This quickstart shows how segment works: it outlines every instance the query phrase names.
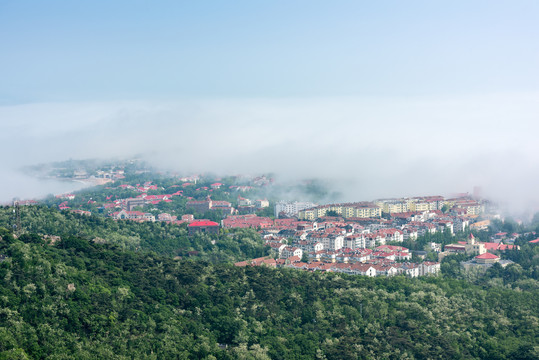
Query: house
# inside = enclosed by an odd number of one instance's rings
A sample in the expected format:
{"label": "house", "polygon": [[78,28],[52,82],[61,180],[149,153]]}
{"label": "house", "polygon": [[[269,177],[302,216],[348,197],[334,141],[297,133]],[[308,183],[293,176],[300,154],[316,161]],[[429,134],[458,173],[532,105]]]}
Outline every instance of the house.
{"label": "house", "polygon": [[380,264],[378,265],[373,265],[373,267],[376,271],[376,276],[393,276],[398,274],[398,268],[392,265],[386,265]]}
{"label": "house", "polygon": [[419,277],[421,274],[421,266],[420,264],[412,263],[404,263],[396,265],[398,274],[403,274],[410,277]]}
{"label": "house", "polygon": [[378,251],[391,252],[402,252],[409,253],[409,249],[406,248],[401,246],[383,245],[376,247],[377,252]]}
{"label": "house", "polygon": [[442,232],[449,231],[450,234],[454,234],[454,230],[453,223],[451,220],[439,220],[436,222],[438,226],[438,230]]}
{"label": "house", "polygon": [[514,262],[510,260],[500,260],[500,257],[491,253],[487,252],[477,256],[471,260],[461,262],[461,266],[466,270],[475,269],[479,269],[484,271],[495,264],[495,263],[499,263],[502,267],[506,267]]}
{"label": "house", "polygon": [[252,205],[252,201],[250,199],[244,198],[240,196],[238,196],[238,201],[237,199],[238,204],[238,207],[245,207],[250,206]]}
{"label": "house", "polygon": [[91,212],[89,211],[80,210],[76,209],[77,210],[71,210],[72,213],[77,213],[75,214],[90,216],[91,214]]}
{"label": "house", "polygon": [[420,264],[420,276],[433,275],[437,275],[440,271],[440,266],[441,266],[439,262],[432,262],[426,261]]}
{"label": "house", "polygon": [[437,253],[441,252],[441,244],[436,243],[434,242],[430,242],[429,245],[431,250]]}
{"label": "house", "polygon": [[406,240],[410,239],[413,240],[413,239],[417,239],[418,235],[418,231],[415,227],[409,226],[407,226],[403,228],[403,239]]}
{"label": "house", "polygon": [[184,221],[189,222],[193,222],[194,220],[194,215],[190,214],[184,214],[186,215],[182,215],[181,220]]}
{"label": "house", "polygon": [[130,211],[122,210],[118,212],[116,212],[111,214],[112,218],[116,220],[128,220],[145,221],[149,221],[154,222],[155,220],[155,216],[150,213],[146,213],[138,211]]}
{"label": "house", "polygon": [[222,220],[222,226],[225,228],[259,228],[263,229],[273,227],[273,222],[270,218],[264,217],[259,217],[253,214],[248,214],[246,215],[229,215],[226,219]]}
{"label": "house", "polygon": [[356,263],[351,266],[352,273],[354,274],[367,276],[371,277],[375,277],[376,275],[376,269],[370,264],[366,264]]}
{"label": "house", "polygon": [[487,251],[484,243],[476,242],[475,237],[471,234],[466,242],[460,242],[457,244],[449,244],[444,247],[444,252],[455,253],[477,254],[479,255],[483,254]]}
{"label": "house", "polygon": [[474,258],[475,262],[479,264],[492,264],[498,262],[500,259],[500,257],[496,255],[489,253],[485,253],[480,255],[479,255]]}
{"label": "house", "polygon": [[255,206],[257,209],[261,209],[264,208],[269,207],[269,201],[266,199],[258,199],[256,200],[255,201]]}
{"label": "house", "polygon": [[191,200],[187,202],[186,207],[187,209],[191,209],[196,213],[203,214],[211,209],[212,205],[212,201],[208,197],[208,199],[200,201],[195,200]]}
{"label": "house", "polygon": [[306,253],[321,251],[319,250],[323,250],[323,244],[319,242],[310,242],[305,240],[301,240],[296,243],[297,246],[301,248],[303,252],[308,252]]}
{"label": "house", "polygon": [[188,227],[188,233],[189,235],[193,235],[198,232],[212,234],[218,234],[219,232],[219,223],[208,220],[197,220],[199,221],[194,221],[189,224]]}
{"label": "house", "polygon": [[[285,201],[281,200],[281,201],[277,202],[275,206],[275,217],[278,218],[281,213],[285,216],[289,217],[297,215],[302,210],[316,206],[314,203],[308,202],[297,202],[299,201],[289,202]],[[314,219],[308,219],[313,221]]]}
{"label": "house", "polygon": [[286,246],[285,244],[279,242],[271,241],[270,242],[266,242],[266,245],[270,247],[272,252],[276,253],[277,257],[280,258],[283,251]]}
{"label": "house", "polygon": [[232,207],[230,202],[224,201],[211,201],[210,199],[210,209],[213,211],[218,211],[222,213],[224,215],[228,214],[232,214],[234,212],[234,208]]}
{"label": "house", "polygon": [[491,252],[496,251],[503,251],[516,249],[520,249],[520,247],[516,245],[512,245],[494,242],[485,242],[483,243],[482,243],[485,247],[487,251]]}
{"label": "house", "polygon": [[219,189],[222,185],[223,187],[223,184],[218,182],[212,184],[209,186],[213,189]]}
{"label": "house", "polygon": [[177,219],[177,217],[175,216],[173,216],[167,213],[162,213],[158,215],[157,219],[158,221],[162,221],[169,222]]}
{"label": "house", "polygon": [[346,236],[344,240],[344,246],[351,249],[361,249],[366,248],[366,244],[365,235],[363,234],[354,234],[352,235]]}
{"label": "house", "polygon": [[287,259],[291,257],[297,257],[301,259],[303,252],[301,249],[301,248],[290,246],[286,246],[281,252],[281,258]]}
{"label": "house", "polygon": [[234,213],[234,208],[232,207],[230,202],[224,201],[212,201],[209,195],[205,200],[199,201],[195,200],[191,200],[187,202],[186,207],[188,209],[192,209],[195,213],[203,214],[208,211],[218,211],[225,215]]}
{"label": "house", "polygon": [[487,230],[490,224],[490,220],[482,220],[484,221],[479,221],[474,223],[469,226],[471,229],[480,230]]}
{"label": "house", "polygon": [[250,260],[235,263],[234,265],[239,267],[252,266],[266,266],[274,268],[278,266],[276,260],[269,257],[262,257]]}

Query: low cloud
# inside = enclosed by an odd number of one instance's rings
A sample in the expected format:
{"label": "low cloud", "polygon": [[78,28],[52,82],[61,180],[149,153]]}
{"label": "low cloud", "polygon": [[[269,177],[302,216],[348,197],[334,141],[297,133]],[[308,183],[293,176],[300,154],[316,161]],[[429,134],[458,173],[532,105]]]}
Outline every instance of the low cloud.
{"label": "low cloud", "polygon": [[[256,99],[202,99],[171,102],[140,102],[33,104],[0,107],[2,130],[0,138],[5,156],[5,173],[13,177],[16,169],[24,165],[68,159],[127,157],[140,153],[157,166],[186,173],[212,172],[226,174],[252,174],[273,172],[282,180],[320,178],[335,186],[350,201],[390,196],[408,196],[472,191],[473,186],[481,186],[486,194],[514,209],[525,207],[536,211],[539,197],[534,191],[534,185],[539,174],[539,146],[536,139],[539,127],[537,94],[496,94],[461,98],[384,98]],[[26,194],[26,183],[18,184],[4,178],[1,200]]]}

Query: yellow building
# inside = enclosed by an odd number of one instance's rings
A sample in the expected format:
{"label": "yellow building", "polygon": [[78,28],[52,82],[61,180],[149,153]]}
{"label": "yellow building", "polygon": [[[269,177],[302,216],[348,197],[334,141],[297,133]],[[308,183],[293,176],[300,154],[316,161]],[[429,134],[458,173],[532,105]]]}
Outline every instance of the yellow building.
{"label": "yellow building", "polygon": [[479,215],[483,213],[484,211],[483,206],[479,204],[476,204],[472,205],[468,205],[460,206],[467,210],[467,215]]}
{"label": "yellow building", "polygon": [[386,203],[385,202],[383,211],[386,213],[401,213],[406,212],[410,209],[408,209],[408,204],[405,202],[399,202],[397,203]]}
{"label": "yellow building", "polygon": [[305,209],[307,210],[303,210],[299,211],[298,216],[299,219],[314,221],[317,217],[315,214],[316,212],[316,210],[310,209]]}
{"label": "yellow building", "polygon": [[353,217],[355,217],[355,211],[356,209],[352,206],[346,206],[342,208],[342,216],[346,218]]}
{"label": "yellow building", "polygon": [[355,215],[352,217],[367,218],[381,217],[381,209],[377,207],[359,207],[355,209]]}
{"label": "yellow building", "polygon": [[408,204],[406,201],[399,199],[384,199],[380,200],[376,200],[375,205],[379,207],[384,213],[400,213],[409,211],[408,208]]}
{"label": "yellow building", "polygon": [[484,221],[479,221],[475,223],[469,225],[470,229],[481,230],[487,229],[490,224],[490,220],[482,220]]}
{"label": "yellow building", "polygon": [[453,200],[444,200],[441,207],[440,208],[447,205],[448,208],[451,208],[455,206],[455,201]]}
{"label": "yellow building", "polygon": [[432,210],[430,208],[430,203],[426,202],[411,202],[409,205],[410,211],[417,211],[419,212]]}
{"label": "yellow building", "polygon": [[381,217],[381,209],[372,203],[348,203],[346,204],[338,204],[324,205],[309,209],[302,210],[298,214],[299,219],[312,221],[318,218],[326,216],[329,211],[335,212],[344,218],[357,217],[365,218],[368,217]]}

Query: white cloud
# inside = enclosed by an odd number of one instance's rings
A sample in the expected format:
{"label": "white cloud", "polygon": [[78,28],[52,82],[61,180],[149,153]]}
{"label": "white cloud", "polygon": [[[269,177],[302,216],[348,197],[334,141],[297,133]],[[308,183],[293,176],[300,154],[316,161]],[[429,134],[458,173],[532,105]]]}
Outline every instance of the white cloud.
{"label": "white cloud", "polygon": [[[100,103],[36,104],[0,107],[2,147],[9,167],[62,159],[127,156],[143,153],[160,166],[187,172],[251,173],[272,172],[287,178],[321,177],[347,186],[340,190],[352,200],[369,199],[374,197],[470,191],[474,185],[481,185],[494,196],[512,197],[515,203],[539,202],[539,196],[531,196],[539,167],[537,135],[539,127],[537,94],[496,94],[461,98],[365,98],[184,100],[175,102],[134,102]],[[16,192],[22,190],[10,183]]]}

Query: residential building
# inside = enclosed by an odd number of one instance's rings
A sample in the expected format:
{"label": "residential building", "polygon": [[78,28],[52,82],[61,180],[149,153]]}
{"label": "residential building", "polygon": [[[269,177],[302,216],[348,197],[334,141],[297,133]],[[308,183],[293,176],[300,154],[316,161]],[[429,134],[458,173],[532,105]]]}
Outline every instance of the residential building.
{"label": "residential building", "polygon": [[316,204],[309,202],[301,202],[295,201],[291,202],[283,201],[278,201],[275,206],[275,216],[277,219],[282,212],[286,217],[296,216],[301,211],[305,209],[315,207]]}
{"label": "residential building", "polygon": [[219,232],[219,223],[208,220],[198,220],[191,222],[188,226],[188,233],[189,235],[193,235],[198,232],[203,233],[214,234],[218,234]]}

